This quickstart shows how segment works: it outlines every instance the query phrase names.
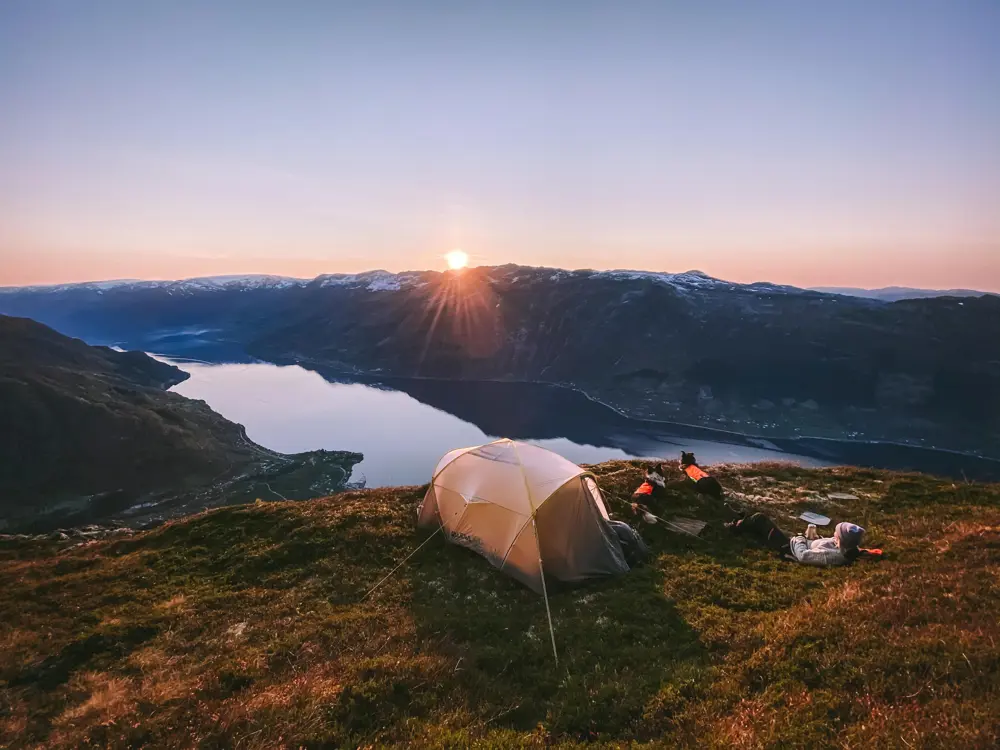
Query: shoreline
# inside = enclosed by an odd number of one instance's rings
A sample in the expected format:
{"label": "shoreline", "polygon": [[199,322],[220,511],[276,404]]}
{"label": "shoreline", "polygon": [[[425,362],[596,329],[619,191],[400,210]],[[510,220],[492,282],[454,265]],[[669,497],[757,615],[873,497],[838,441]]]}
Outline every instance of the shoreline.
{"label": "shoreline", "polygon": [[[540,380],[487,378],[461,379],[426,376],[404,376],[361,370],[346,370],[332,363],[303,358],[295,360],[293,364],[309,369],[309,364],[334,370],[348,376],[360,377],[376,381],[388,380],[472,383],[484,383],[537,385],[561,388],[581,395],[591,402],[608,410],[632,423],[653,425],[665,428],[674,427],[684,430],[695,430],[710,433],[717,442],[758,448],[763,447],[751,441],[760,441],[770,443],[769,449],[785,453],[792,453],[778,445],[774,441],[819,441],[856,446],[877,445],[965,457],[997,464],[1000,470],[1000,458],[951,448],[919,445],[899,441],[873,438],[863,439],[809,435],[766,436],[689,423],[634,416],[613,405],[601,400],[574,384]],[[740,442],[727,442],[723,437],[737,438]],[[268,364],[281,365],[285,363],[267,360]]]}

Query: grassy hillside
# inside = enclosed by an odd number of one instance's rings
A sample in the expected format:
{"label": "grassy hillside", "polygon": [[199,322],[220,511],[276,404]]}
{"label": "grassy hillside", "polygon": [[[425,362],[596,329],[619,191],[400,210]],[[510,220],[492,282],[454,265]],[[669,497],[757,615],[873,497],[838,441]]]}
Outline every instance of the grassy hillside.
{"label": "grassy hillside", "polygon": [[[823,571],[783,562],[718,528],[724,512],[682,492],[663,503],[663,511],[713,520],[700,539],[678,536],[660,527],[641,527],[657,559],[627,576],[553,594],[551,601],[560,652],[559,667],[552,661],[542,600],[466,550],[448,546],[438,535],[367,601],[364,593],[427,536],[413,527],[420,489],[370,490],[302,503],[269,503],[213,510],[129,538],[66,548],[65,543],[8,539],[0,542],[0,747],[329,747],[392,744],[499,747],[587,742],[702,747],[995,747],[1000,738],[1000,485],[955,484],[921,476],[849,469],[809,470],[776,465],[722,468],[721,481],[749,503],[770,509],[792,531],[805,525],[788,519],[807,507],[867,526],[871,545],[886,548],[889,559]],[[611,462],[595,468],[618,513],[641,475],[638,462]],[[852,492],[859,500],[820,503],[810,492]]]}
{"label": "grassy hillside", "polygon": [[293,455],[279,455],[251,443],[241,425],[228,421],[203,402],[163,390],[188,378],[188,373],[138,352],[121,352],[72,339],[32,320],[0,315],[0,529],[48,529],[109,519],[129,509],[132,523],[180,513],[189,507],[202,508],[254,499],[258,495],[273,498],[305,498],[342,489],[362,454],[339,451],[316,451]]}
{"label": "grassy hillside", "polygon": [[243,437],[242,428],[217,414],[204,403],[163,390],[186,379],[188,374],[139,352],[120,352],[71,339],[35,321],[0,315],[0,517],[17,521],[47,505],[104,492],[123,490],[132,493],[207,482],[250,462],[257,456]]}

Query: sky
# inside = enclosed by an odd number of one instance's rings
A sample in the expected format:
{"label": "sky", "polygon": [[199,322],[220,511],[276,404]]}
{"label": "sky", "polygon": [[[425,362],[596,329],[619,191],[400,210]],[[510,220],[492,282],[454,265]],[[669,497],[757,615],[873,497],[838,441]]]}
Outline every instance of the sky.
{"label": "sky", "polygon": [[321,273],[444,268],[443,254],[460,247],[479,265],[518,263],[573,268],[631,268],[673,272],[696,269],[734,281],[766,280],[803,286],[906,286],[1000,290],[1000,3],[995,0],[839,0],[835,2],[576,0],[539,2],[271,0],[4,0],[0,13],[0,285],[260,272],[310,277]]}

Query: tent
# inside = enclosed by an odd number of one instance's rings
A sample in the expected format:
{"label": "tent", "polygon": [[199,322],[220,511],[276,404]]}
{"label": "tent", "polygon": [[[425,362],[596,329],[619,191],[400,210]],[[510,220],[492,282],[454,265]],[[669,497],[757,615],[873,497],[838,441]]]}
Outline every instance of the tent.
{"label": "tent", "polygon": [[442,530],[450,542],[470,548],[504,572],[547,597],[545,578],[573,582],[630,571],[618,539],[608,522],[609,518],[603,497],[592,474],[555,453],[534,445],[504,439],[481,446],[450,451],[438,463],[428,490],[418,512],[418,525]]}

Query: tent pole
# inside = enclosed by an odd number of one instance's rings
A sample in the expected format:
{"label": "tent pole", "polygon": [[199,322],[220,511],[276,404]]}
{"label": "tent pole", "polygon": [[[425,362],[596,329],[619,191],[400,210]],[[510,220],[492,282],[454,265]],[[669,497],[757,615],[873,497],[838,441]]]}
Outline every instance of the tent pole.
{"label": "tent pole", "polygon": [[536,541],[536,545],[539,555],[539,563],[543,595],[550,634],[551,643],[556,666],[558,666],[558,655],[557,651],[553,625],[547,591],[544,570],[536,524],[533,515],[532,523]]}
{"label": "tent pole", "polygon": [[536,550],[538,554],[539,566],[543,595],[550,634],[551,643],[556,666],[558,666],[558,658],[553,625],[546,584],[540,542],[537,529],[536,518],[537,510],[533,502],[531,492],[517,446],[517,442],[508,439],[518,460],[518,466],[520,470],[531,512],[531,519],[536,545]]}

